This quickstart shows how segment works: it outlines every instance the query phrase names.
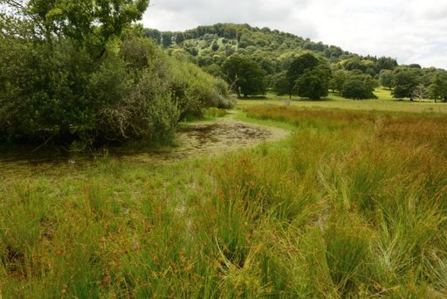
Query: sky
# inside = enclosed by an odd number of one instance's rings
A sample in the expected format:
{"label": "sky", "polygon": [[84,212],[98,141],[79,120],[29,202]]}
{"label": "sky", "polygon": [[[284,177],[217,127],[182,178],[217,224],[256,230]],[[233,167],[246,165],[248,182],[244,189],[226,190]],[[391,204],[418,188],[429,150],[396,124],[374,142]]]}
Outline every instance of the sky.
{"label": "sky", "polygon": [[257,27],[267,27],[295,34],[302,37],[326,44],[339,46],[345,50],[363,55],[384,56],[396,58],[400,64],[418,63],[424,67],[432,66],[447,69],[447,0],[235,0],[151,0],[150,7],[143,17],[143,26],[164,31],[181,31],[194,28],[200,25],[212,25],[216,23],[245,23]]}

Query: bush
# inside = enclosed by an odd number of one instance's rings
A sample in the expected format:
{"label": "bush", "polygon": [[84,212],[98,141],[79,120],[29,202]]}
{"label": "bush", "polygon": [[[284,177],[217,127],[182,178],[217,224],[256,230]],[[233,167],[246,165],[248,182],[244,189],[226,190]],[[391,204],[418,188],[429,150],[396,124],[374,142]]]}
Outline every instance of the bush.
{"label": "bush", "polygon": [[89,56],[84,51],[77,51],[69,41],[64,41],[51,47],[45,44],[3,39],[0,42],[0,49],[3,54],[0,58],[2,88],[0,92],[0,138],[10,140],[25,140],[34,141],[56,137],[63,138],[69,135],[93,130],[94,124],[94,110],[91,106],[98,103],[92,103],[89,87],[90,74],[95,66]]}
{"label": "bush", "polygon": [[153,45],[150,40],[137,37],[135,34],[129,34],[120,40],[115,40],[107,45],[105,54],[99,59],[94,58],[69,39],[65,39],[57,43],[51,44],[6,38],[0,41],[0,49],[3,54],[0,58],[1,73],[0,78],[3,83],[0,87],[0,139],[12,141],[41,142],[55,141],[64,143],[79,142],[82,147],[103,144],[112,140],[121,142],[131,139],[147,139],[155,141],[169,141],[180,118],[187,114],[201,115],[201,109],[205,107],[229,107],[231,102],[227,102],[228,92],[226,83],[205,73],[196,66],[186,62],[181,62],[167,55]]}

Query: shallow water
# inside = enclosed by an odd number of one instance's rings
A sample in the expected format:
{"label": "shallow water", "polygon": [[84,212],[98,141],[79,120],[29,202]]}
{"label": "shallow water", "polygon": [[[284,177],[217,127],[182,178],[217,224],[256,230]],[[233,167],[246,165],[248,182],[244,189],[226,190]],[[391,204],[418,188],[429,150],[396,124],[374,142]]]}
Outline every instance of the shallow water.
{"label": "shallow water", "polygon": [[171,148],[164,152],[153,152],[137,153],[120,156],[126,160],[131,160],[145,162],[172,162],[202,156],[213,156],[240,149],[248,148],[267,141],[273,141],[281,139],[287,135],[287,131],[281,129],[262,126],[236,121],[229,119],[220,119],[222,120],[197,124],[191,124],[184,127],[178,132],[177,139],[179,143],[179,147]]}
{"label": "shallow water", "polygon": [[[240,149],[245,149],[267,141],[274,141],[284,138],[289,133],[285,130],[237,121],[227,118],[214,121],[188,124],[183,126],[178,130],[177,139],[178,146],[155,150],[117,148],[109,150],[108,157],[129,162],[159,164],[175,162],[180,160],[204,156],[213,156]],[[68,172],[90,166],[95,162],[95,156],[91,154],[74,154],[63,151],[41,150],[33,153],[31,148],[18,148],[4,150],[0,155],[0,178],[4,179],[20,172],[28,176],[38,173],[59,173],[64,170]],[[96,157],[101,158],[105,154],[97,153]]]}

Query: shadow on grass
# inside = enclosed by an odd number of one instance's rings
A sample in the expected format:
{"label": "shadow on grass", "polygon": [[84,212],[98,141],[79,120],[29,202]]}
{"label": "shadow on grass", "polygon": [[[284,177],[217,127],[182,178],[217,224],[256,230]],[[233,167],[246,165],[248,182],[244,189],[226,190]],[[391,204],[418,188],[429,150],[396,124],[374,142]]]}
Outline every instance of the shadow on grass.
{"label": "shadow on grass", "polygon": [[241,97],[237,97],[238,100],[265,100],[269,98],[265,95],[258,95],[256,96]]}
{"label": "shadow on grass", "polygon": [[328,97],[323,97],[325,98],[316,99],[304,98],[292,99],[292,101],[303,102],[331,102],[336,101],[335,99]]}

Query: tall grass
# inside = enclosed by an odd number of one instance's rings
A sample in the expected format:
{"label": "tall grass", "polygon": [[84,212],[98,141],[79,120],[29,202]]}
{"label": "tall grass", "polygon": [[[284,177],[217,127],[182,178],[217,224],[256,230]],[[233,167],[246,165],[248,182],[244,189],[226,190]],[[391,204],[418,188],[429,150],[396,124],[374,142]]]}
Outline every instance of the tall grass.
{"label": "tall grass", "polygon": [[287,122],[298,128],[289,139],[215,159],[200,159],[159,166],[120,161],[111,157],[99,159],[94,167],[56,175],[52,172],[31,177],[19,173],[0,182],[0,296],[34,298],[72,297],[81,298],[143,298],[152,297],[205,298],[262,297],[295,298],[390,297],[441,298],[447,295],[447,119],[431,116],[333,111],[309,111],[290,108],[254,107],[246,111],[250,118]]}

